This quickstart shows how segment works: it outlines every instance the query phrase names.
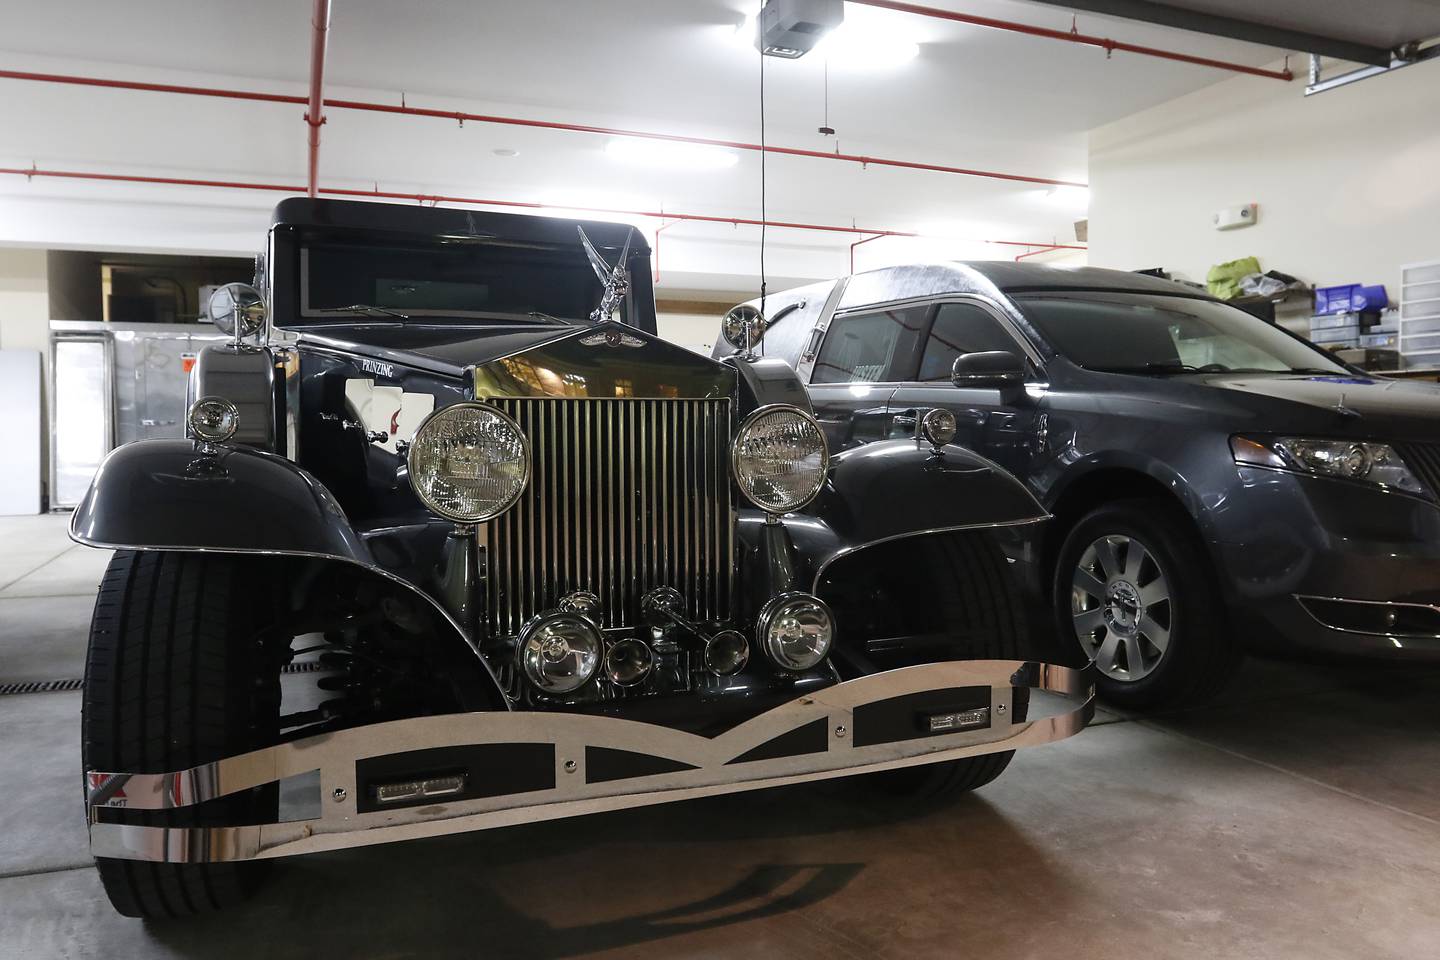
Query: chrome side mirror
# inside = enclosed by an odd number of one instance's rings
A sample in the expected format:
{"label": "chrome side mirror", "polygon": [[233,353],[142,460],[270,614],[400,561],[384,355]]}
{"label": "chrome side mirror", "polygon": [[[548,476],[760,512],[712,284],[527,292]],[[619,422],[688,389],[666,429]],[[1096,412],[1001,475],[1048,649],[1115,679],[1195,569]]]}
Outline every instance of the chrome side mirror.
{"label": "chrome side mirror", "polygon": [[958,387],[976,389],[1004,389],[1022,385],[1026,375],[1025,361],[1021,356],[1007,351],[985,351],[962,354],[956,358],[952,367],[951,382]]}
{"label": "chrome side mirror", "polygon": [[264,328],[267,314],[263,296],[254,286],[241,283],[229,283],[215,290],[208,301],[209,317],[216,328],[233,337],[237,344],[243,340],[254,336]]}
{"label": "chrome side mirror", "polygon": [[753,349],[763,336],[768,326],[768,321],[756,308],[747,304],[741,304],[731,309],[722,320],[721,335],[730,346],[740,352],[744,359],[753,359]]}

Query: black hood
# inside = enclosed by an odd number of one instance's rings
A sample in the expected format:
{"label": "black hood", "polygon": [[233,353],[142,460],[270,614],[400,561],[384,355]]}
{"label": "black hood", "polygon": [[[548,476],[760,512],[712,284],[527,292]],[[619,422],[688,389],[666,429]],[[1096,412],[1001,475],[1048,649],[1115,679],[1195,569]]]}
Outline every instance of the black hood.
{"label": "black hood", "polygon": [[329,322],[300,331],[304,342],[355,353],[451,376],[461,376],[467,367],[519,353],[541,344],[573,335],[591,325],[553,325],[545,323],[429,324],[398,321]]}
{"label": "black hood", "polygon": [[541,396],[571,398],[619,398],[623,397],[694,398],[730,396],[735,389],[735,369],[625,324],[612,321],[566,325],[539,324],[436,325],[397,321],[393,324],[372,321],[363,323],[328,324],[301,332],[304,345],[471,381],[478,396]]}

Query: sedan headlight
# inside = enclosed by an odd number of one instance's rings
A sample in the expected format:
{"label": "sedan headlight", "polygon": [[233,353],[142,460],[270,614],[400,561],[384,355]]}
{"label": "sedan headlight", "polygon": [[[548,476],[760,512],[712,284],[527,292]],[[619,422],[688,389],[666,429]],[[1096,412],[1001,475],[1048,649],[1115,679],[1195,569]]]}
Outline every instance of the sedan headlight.
{"label": "sedan headlight", "polygon": [[1397,452],[1389,444],[1347,440],[1333,440],[1286,437],[1258,437],[1236,436],[1231,438],[1231,446],[1235,461],[1241,464],[1365,482],[1414,494],[1428,495],[1426,488],[1414,475]]}
{"label": "sedan headlight", "polygon": [[422,423],[411,442],[407,459],[410,482],[420,500],[433,512],[454,522],[473,523],[494,518],[514,505],[528,483],[530,471],[529,443],[516,422],[499,410],[479,403],[465,402],[439,409]]}
{"label": "sedan headlight", "polygon": [[732,451],[733,474],[744,495],[757,506],[773,513],[787,513],[798,509],[811,501],[822,487],[828,468],[828,450],[823,432],[813,417],[795,406],[779,404],[759,408],[741,423]]}

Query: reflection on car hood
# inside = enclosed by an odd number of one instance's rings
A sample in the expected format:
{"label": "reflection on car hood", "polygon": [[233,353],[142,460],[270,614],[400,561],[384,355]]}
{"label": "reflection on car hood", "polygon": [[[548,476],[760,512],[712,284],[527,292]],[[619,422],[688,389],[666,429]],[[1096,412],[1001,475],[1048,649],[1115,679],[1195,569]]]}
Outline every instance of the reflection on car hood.
{"label": "reflection on car hood", "polygon": [[1225,391],[1259,416],[1255,428],[1277,433],[1308,429],[1373,437],[1394,436],[1409,439],[1440,439],[1440,384],[1344,374],[1328,375],[1216,374],[1173,378],[1167,382]]}
{"label": "reflection on car hood", "polygon": [[730,396],[737,378],[733,368],[622,323],[610,321],[572,325],[498,324],[483,326],[445,326],[403,322],[333,324],[301,332],[303,344],[458,378],[473,378],[476,396],[524,396],[576,398],[675,397],[696,398]]}

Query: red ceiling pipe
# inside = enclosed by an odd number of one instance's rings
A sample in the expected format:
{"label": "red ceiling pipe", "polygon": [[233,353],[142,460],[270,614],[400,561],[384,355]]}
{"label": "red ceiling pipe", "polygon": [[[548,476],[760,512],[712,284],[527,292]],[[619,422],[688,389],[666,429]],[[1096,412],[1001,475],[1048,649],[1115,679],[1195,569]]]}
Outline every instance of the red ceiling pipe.
{"label": "red ceiling pipe", "polygon": [[[1050,186],[1088,186],[1082,182],[865,155],[821,151],[664,133],[420,107],[415,106],[329,98],[322,101],[321,107],[434,118],[595,134],[611,136],[681,142],[774,154],[925,171]],[[308,104],[307,97],[249,91],[6,70],[0,70],[0,79],[8,79],[268,102]],[[312,107],[306,118],[320,112]]]}
{"label": "red ceiling pipe", "polygon": [[318,183],[318,164],[320,141],[320,127],[325,121],[323,110],[324,105],[323,90],[324,67],[327,45],[330,15],[330,0],[314,0],[312,20],[312,36],[310,86],[305,121],[308,127],[308,196],[317,197]]}
{"label": "red ceiling pipe", "polygon": [[454,120],[590,133],[611,136],[681,142],[755,152],[857,163],[863,166],[885,166],[1052,186],[1089,186],[1083,182],[1058,179],[855,154],[822,151],[747,142],[590,125],[577,124],[411,106],[339,99],[326,99],[325,105],[337,108]]}
{"label": "red ceiling pipe", "polygon": [[1074,247],[1067,247],[1059,245],[1046,245],[1038,249],[1032,250],[1017,255],[1014,260],[1018,262],[1028,258],[1052,252],[1062,249],[1074,249]]}
{"label": "red ceiling pipe", "polygon": [[[592,207],[577,207],[535,202],[386,191],[320,187],[317,191],[319,195],[379,199],[390,199],[432,204],[447,203],[541,210],[550,209],[576,210],[581,212],[685,221],[757,226],[861,235],[916,237],[923,235],[913,232],[737,217]],[[286,184],[245,182],[39,169],[40,168],[0,168],[0,175],[118,182],[257,190],[297,194],[305,191],[303,186]],[[1036,247],[1044,244],[1007,240],[984,240],[979,242],[1009,246]],[[1087,249],[1078,245],[1056,245],[1055,249]]]}
{"label": "red ceiling pipe", "polygon": [[881,239],[882,235],[875,235],[862,238],[853,242],[850,246],[849,255],[850,272],[852,275],[855,271],[855,251],[858,246],[874,240]]}
{"label": "red ceiling pipe", "polygon": [[1032,36],[1104,48],[1107,54],[1119,51],[1237,72],[1266,78],[1288,81],[1293,80],[1293,73],[1288,69],[1275,71],[1232,62],[1196,56],[1145,46],[1126,43],[1107,38],[1080,33],[1076,30],[1066,31],[968,14],[893,0],[848,0],[851,2],[901,12],[1024,34]]}

